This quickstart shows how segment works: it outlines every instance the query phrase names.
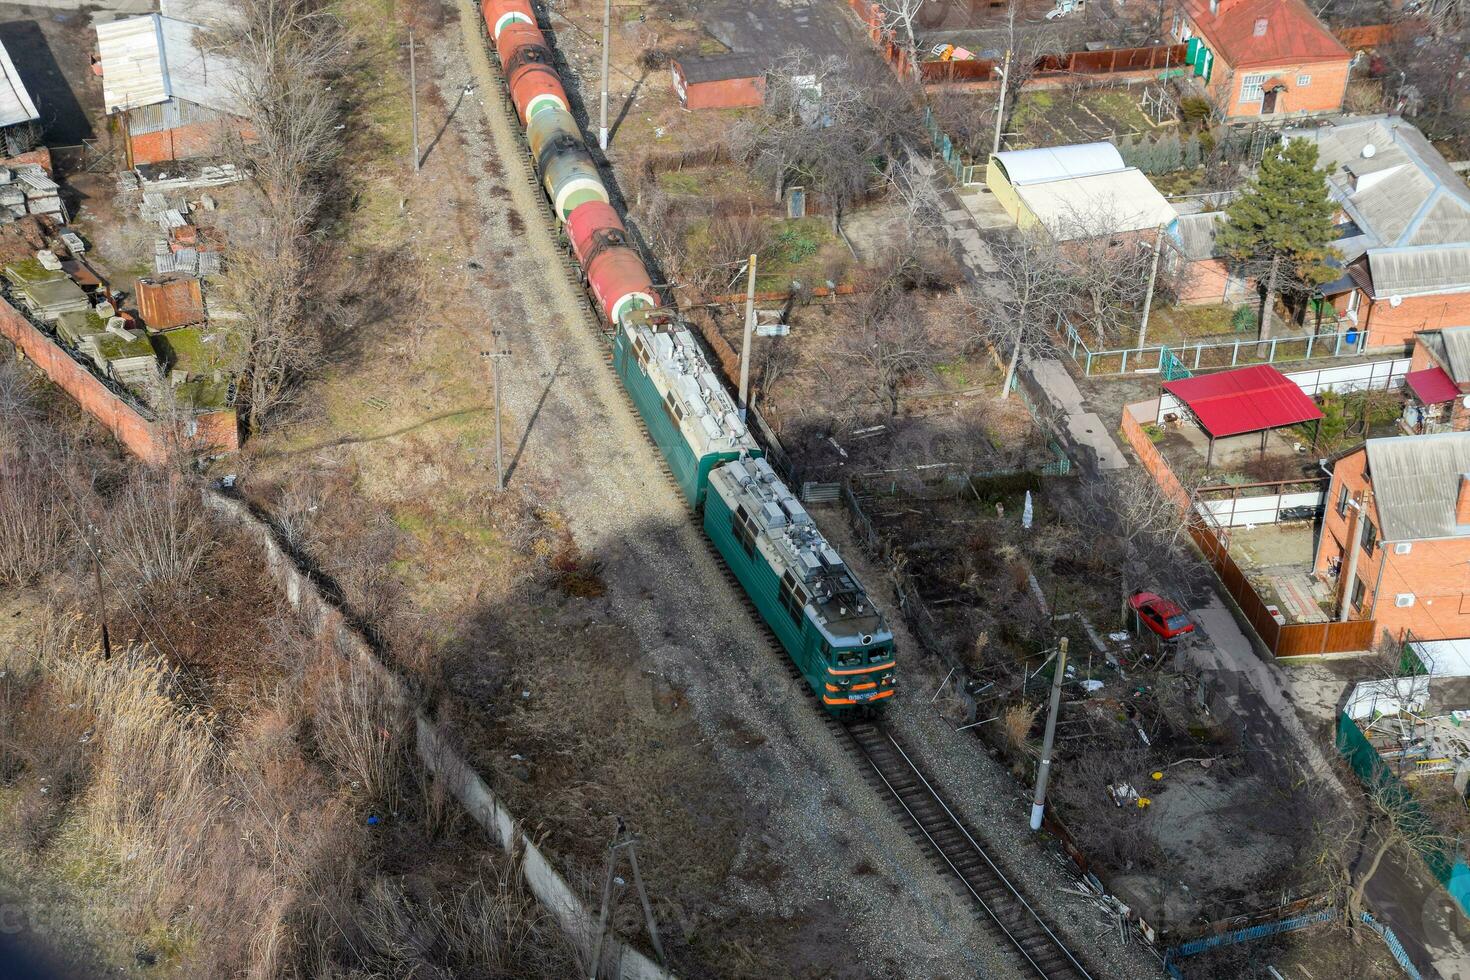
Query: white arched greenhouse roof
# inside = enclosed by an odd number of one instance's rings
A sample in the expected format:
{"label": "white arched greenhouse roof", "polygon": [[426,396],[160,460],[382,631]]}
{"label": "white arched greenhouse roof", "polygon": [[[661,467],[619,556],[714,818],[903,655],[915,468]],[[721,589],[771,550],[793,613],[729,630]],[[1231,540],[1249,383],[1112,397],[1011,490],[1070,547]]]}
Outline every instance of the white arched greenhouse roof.
{"label": "white arched greenhouse roof", "polygon": [[1016,186],[1113,172],[1126,169],[1126,165],[1116,147],[1108,141],[1002,152],[994,154],[994,158],[1003,170],[1012,186]]}

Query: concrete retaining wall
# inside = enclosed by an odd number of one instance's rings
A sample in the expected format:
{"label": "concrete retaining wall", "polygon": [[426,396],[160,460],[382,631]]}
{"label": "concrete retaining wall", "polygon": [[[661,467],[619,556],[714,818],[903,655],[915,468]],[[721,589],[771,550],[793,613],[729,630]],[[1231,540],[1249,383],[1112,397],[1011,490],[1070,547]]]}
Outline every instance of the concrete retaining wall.
{"label": "concrete retaining wall", "polygon": [[[454,750],[446,733],[415,707],[416,751],[426,768],[444,781],[454,797],[507,854],[519,859],[521,875],[532,894],[554,916],[588,962],[596,938],[597,916],[586,906],[520,827],[519,823],[474,769]],[[328,600],[281,546],[271,529],[238,500],[207,489],[201,494],[206,509],[246,531],[260,545],[271,576],[303,621],[322,642],[330,643],[339,655],[369,666],[403,704],[412,704],[413,699],[404,681],[380,662],[363,636],[347,623],[341,611]],[[598,977],[626,980],[674,980],[673,976],[639,952],[612,936],[605,943]]]}

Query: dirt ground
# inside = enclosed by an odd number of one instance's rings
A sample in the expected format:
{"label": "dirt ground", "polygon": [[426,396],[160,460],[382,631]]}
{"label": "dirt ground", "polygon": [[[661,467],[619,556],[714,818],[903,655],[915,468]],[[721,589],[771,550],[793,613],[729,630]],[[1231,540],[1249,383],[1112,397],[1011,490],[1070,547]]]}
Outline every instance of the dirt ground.
{"label": "dirt ground", "polygon": [[[855,772],[748,615],[643,442],[585,319],[585,302],[566,279],[516,159],[522,148],[505,120],[471,4],[452,7],[420,58],[427,130],[438,135],[415,185],[386,154],[361,161],[362,199],[347,231],[358,262],[423,277],[414,299],[367,321],[351,356],[337,355],[316,392],[325,412],[258,441],[240,462],[248,486],[269,498],[296,476],[312,473],[392,543],[377,561],[391,570],[417,638],[394,653],[433,668],[440,714],[457,724],[467,749],[526,819],[543,829],[547,850],[574,881],[595,882],[616,813],[640,836],[640,860],[679,973],[691,975],[1011,975],[1014,967],[965,905],[936,904],[926,859]],[[510,490],[495,499],[485,370],[477,355],[493,340],[465,311],[480,310],[512,356],[503,379]],[[379,123],[390,135],[402,82],[387,74]],[[388,292],[404,278],[388,274],[378,285]],[[512,494],[525,508],[503,520]]]}

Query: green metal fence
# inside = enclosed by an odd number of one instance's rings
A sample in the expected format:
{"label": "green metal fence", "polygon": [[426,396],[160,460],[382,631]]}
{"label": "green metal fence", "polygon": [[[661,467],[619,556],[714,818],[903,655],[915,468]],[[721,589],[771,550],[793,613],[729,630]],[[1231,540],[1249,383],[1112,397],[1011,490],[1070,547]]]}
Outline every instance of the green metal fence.
{"label": "green metal fence", "polygon": [[1144,371],[1175,371],[1174,377],[1185,377],[1197,371],[1260,364],[1277,363],[1356,355],[1366,345],[1367,333],[1354,327],[1334,333],[1317,333],[1273,338],[1263,341],[1252,338],[1211,338],[1183,344],[1093,350],[1073,325],[1058,323],[1065,349],[1086,375],[1113,375]]}
{"label": "green metal fence", "polygon": [[969,161],[949,135],[942,130],[934,116],[931,108],[926,107],[924,111],[924,125],[937,152],[958,181],[965,185],[982,183],[984,179],[984,165]]}

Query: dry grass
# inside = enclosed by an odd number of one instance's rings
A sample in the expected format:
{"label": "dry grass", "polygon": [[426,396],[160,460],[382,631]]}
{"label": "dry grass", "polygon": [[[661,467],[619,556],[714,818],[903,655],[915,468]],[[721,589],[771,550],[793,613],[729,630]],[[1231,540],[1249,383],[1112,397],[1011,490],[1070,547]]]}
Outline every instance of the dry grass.
{"label": "dry grass", "polygon": [[1023,701],[1009,706],[1004,710],[1001,720],[1001,728],[1005,741],[1013,753],[1019,753],[1025,750],[1030,732],[1041,709],[1042,704]]}

